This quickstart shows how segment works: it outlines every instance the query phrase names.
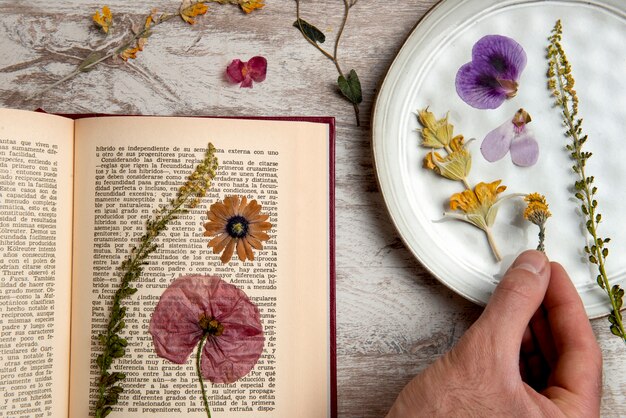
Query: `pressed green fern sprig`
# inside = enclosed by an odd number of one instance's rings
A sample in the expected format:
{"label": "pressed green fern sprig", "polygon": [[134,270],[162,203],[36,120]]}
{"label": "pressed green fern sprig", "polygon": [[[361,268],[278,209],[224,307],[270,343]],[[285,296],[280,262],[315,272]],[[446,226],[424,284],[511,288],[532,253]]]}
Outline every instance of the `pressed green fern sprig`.
{"label": "pressed green fern sprig", "polygon": [[597,188],[594,184],[594,177],[587,174],[585,170],[587,161],[593,154],[582,150],[583,146],[588,138],[582,131],[582,118],[578,118],[578,106],[579,100],[575,89],[571,66],[561,45],[562,35],[562,25],[559,19],[555,25],[549,38],[550,43],[547,49],[547,56],[549,64],[548,77],[548,86],[555,98],[555,103],[561,110],[564,125],[566,129],[565,135],[571,139],[571,143],[566,146],[574,163],[572,169],[578,175],[578,179],[575,183],[575,197],[581,201],[581,210],[586,220],[586,228],[591,239],[584,249],[590,263],[597,265],[598,269],[597,284],[607,292],[612,308],[608,318],[611,332],[622,339],[626,344],[626,334],[620,309],[623,305],[624,290],[618,285],[611,286],[606,271],[606,260],[609,254],[608,244],[610,239],[601,237],[598,232],[598,225],[602,220],[596,197]]}
{"label": "pressed green fern sprig", "polygon": [[95,418],[103,418],[112,412],[112,406],[117,404],[119,396],[123,389],[120,383],[125,377],[125,373],[110,371],[113,360],[124,356],[127,340],[119,335],[125,326],[126,307],[123,306],[123,300],[132,295],[138,290],[130,285],[139,278],[148,257],[157,247],[154,242],[158,235],[167,228],[168,223],[196,206],[205,195],[215,175],[218,165],[214,146],[209,144],[204,158],[189,177],[186,182],[179,190],[176,197],[156,212],[151,219],[146,220],[146,232],[141,236],[139,245],[132,248],[129,255],[121,264],[119,269],[122,273],[120,285],[114,296],[106,331],[98,337],[103,352],[97,356],[96,362],[99,372],[97,397],[94,401]]}

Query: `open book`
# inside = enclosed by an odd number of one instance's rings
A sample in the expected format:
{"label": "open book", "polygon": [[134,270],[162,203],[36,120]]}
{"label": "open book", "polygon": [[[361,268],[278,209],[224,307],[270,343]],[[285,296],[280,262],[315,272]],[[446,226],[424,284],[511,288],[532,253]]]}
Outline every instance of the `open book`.
{"label": "open book", "polygon": [[[213,417],[319,417],[336,415],[336,389],[334,316],[333,191],[334,126],[333,118],[305,118],[298,120],[108,116],[75,119],[33,112],[0,109],[0,417],[85,417],[90,415],[98,374],[95,359],[100,349],[97,337],[107,324],[112,297],[120,281],[119,266],[145,231],[145,221],[159,206],[171,200],[202,158],[210,141],[215,146],[220,168],[207,194],[198,206],[171,223],[157,238],[158,249],[150,255],[136,286],[139,290],[124,302],[128,308],[124,335],[128,342],[125,356],[115,360],[111,369],[125,373],[124,390],[111,416],[140,417],[205,416],[193,360],[178,365],[156,356],[148,326],[157,302],[168,285],[180,276],[190,274],[217,275],[242,289],[259,308],[266,342],[261,357],[249,373],[233,384],[205,384]],[[236,254],[226,264],[207,245],[211,238],[203,235],[209,206],[233,194],[259,202],[273,226],[261,250],[255,250],[254,261],[240,261]]]}

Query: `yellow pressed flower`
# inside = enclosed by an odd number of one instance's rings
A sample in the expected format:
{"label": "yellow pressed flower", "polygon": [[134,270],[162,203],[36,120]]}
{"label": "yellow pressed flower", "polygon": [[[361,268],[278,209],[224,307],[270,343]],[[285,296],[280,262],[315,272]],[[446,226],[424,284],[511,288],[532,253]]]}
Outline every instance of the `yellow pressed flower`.
{"label": "yellow pressed flower", "polygon": [[471,169],[471,154],[464,148],[463,137],[460,135],[452,139],[450,146],[452,152],[443,158],[439,153],[432,151],[424,157],[423,167],[434,171],[440,175],[451,180],[465,181],[465,180]]}
{"label": "yellow pressed flower", "polygon": [[434,130],[437,123],[437,121],[433,113],[428,111],[428,108],[421,110],[418,111],[418,119],[420,123],[424,128],[428,128],[429,129]]}
{"label": "yellow pressed flower", "polygon": [[532,193],[525,196],[524,199],[527,204],[527,206],[523,214],[524,218],[533,223],[537,225],[543,224],[551,215],[545,196],[537,193]]}
{"label": "yellow pressed flower", "polygon": [[100,11],[96,11],[92,18],[96,26],[101,29],[104,33],[108,33],[110,27],[112,23],[112,14],[108,6],[104,6],[102,9],[102,14],[100,14]]}
{"label": "yellow pressed flower", "polygon": [[265,6],[264,1],[265,0],[240,0],[239,4],[241,8],[245,13],[249,13],[256,9],[260,9],[264,7]]}
{"label": "yellow pressed flower", "polygon": [[469,189],[451,196],[450,201],[450,209],[463,212],[463,214],[453,213],[446,213],[447,216],[465,221],[477,227],[486,233],[488,240],[496,259],[500,260],[501,258],[492,237],[490,227],[494,224],[500,202],[516,195],[511,195],[501,198],[497,196],[505,190],[506,186],[500,185],[501,179],[490,183],[480,182],[473,190]]}
{"label": "yellow pressed flower", "polygon": [[477,184],[473,191],[469,190],[454,194],[450,199],[450,208],[453,210],[460,210],[468,214],[474,214],[485,215],[485,219],[488,212],[495,203],[499,194],[506,190],[506,186],[502,185],[500,187],[501,180],[497,180],[491,183],[486,183],[482,182]]}
{"label": "yellow pressed flower", "polygon": [[137,53],[142,50],[142,45],[139,46],[125,49],[121,54],[120,52],[120,56],[125,62],[129,59],[136,59]]}
{"label": "yellow pressed flower", "polygon": [[143,51],[148,37],[152,34],[149,30],[152,25],[158,24],[157,16],[156,15],[158,11],[155,7],[151,12],[151,14],[146,17],[144,25],[144,29],[141,33],[142,35],[136,41],[134,47],[127,48],[118,55],[125,61],[129,59],[136,59],[138,52]]}
{"label": "yellow pressed flower", "polygon": [[423,141],[421,146],[432,148],[443,148],[448,147],[453,139],[453,125],[449,124],[447,116],[441,119],[436,120],[432,112],[430,112],[426,109],[418,111],[418,120],[423,127],[421,131]]}
{"label": "yellow pressed flower", "polygon": [[545,251],[544,245],[545,235],[545,226],[547,219],[551,216],[545,196],[537,193],[532,193],[525,196],[524,199],[527,204],[527,206],[523,214],[524,218],[539,227],[539,243],[537,249],[541,251]]}
{"label": "yellow pressed flower", "polygon": [[194,17],[204,15],[208,11],[208,7],[203,3],[199,2],[193,3],[189,0],[185,0],[181,5],[179,13],[182,19],[186,22],[192,25],[196,23]]}

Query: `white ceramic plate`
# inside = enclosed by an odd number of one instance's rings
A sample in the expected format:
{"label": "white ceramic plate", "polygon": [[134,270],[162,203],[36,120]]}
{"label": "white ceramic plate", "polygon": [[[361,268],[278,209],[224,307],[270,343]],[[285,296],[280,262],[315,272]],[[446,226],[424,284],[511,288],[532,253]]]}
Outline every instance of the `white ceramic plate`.
{"label": "white ceramic plate", "polygon": [[[626,274],[626,122],[626,3],[622,0],[562,1],[502,0],[443,0],[416,27],[392,64],[378,95],[373,120],[373,148],[380,185],[391,216],[404,242],[424,266],[443,283],[464,297],[481,304],[486,303],[496,284],[518,253],[537,246],[537,228],[522,218],[523,204],[520,199],[510,200],[502,205],[494,227],[495,239],[503,256],[503,262],[495,262],[483,232],[468,224],[458,221],[439,222],[451,195],[462,190],[460,183],[446,180],[421,167],[427,149],[421,147],[415,110],[429,107],[439,118],[449,112],[449,120],[455,127],[455,132],[476,140],[469,147],[474,159],[469,179],[472,184],[500,179],[508,188],[505,194],[538,192],[546,195],[553,216],[547,223],[546,251],[550,258],[563,264],[570,274],[583,300],[590,318],[605,315],[610,311],[607,295],[596,285],[597,267],[587,262],[583,250],[587,238],[579,206],[571,191],[576,178],[565,146],[568,142],[561,125],[560,112],[555,108],[546,83],[548,37],[557,19],[563,23],[563,45],[573,68],[580,104],[579,114],[584,118],[583,130],[590,136],[585,149],[594,153],[587,165],[588,174],[596,176],[597,198],[603,219],[599,229],[600,235],[611,238],[607,269],[611,282],[625,287]],[[518,41],[526,51],[528,63],[520,78],[518,95],[495,110],[475,110],[460,99],[455,91],[455,75],[460,66],[471,60],[471,48],[477,40],[488,34],[505,35]],[[520,106],[528,110],[533,120],[528,126],[534,130],[540,146],[539,161],[531,168],[513,166],[509,155],[494,164],[486,162],[479,151],[480,143],[487,133],[512,117]]]}

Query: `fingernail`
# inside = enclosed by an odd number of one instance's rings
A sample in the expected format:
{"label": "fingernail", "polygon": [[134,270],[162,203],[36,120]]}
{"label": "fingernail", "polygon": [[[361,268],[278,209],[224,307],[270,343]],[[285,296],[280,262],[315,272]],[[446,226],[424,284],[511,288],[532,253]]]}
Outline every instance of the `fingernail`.
{"label": "fingernail", "polygon": [[530,272],[534,274],[539,275],[543,272],[548,264],[548,260],[544,254],[538,251],[530,250],[520,254],[513,264],[512,269],[522,269]]}

